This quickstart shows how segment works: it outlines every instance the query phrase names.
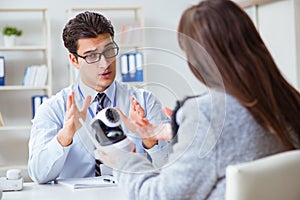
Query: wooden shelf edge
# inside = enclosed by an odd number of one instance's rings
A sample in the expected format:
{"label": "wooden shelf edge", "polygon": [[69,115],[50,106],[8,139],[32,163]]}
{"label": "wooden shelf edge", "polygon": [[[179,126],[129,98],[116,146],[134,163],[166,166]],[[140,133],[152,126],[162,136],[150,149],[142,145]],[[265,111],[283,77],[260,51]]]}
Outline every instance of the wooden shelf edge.
{"label": "wooden shelf edge", "polygon": [[30,130],[31,128],[31,126],[1,126],[0,129],[0,131],[7,131],[22,130]]}
{"label": "wooden shelf edge", "polygon": [[0,46],[0,50],[3,51],[20,51],[18,50],[27,51],[34,51],[45,50],[47,49],[46,46],[42,45],[17,45],[19,46],[14,46],[10,47]]}
{"label": "wooden shelf edge", "polygon": [[75,11],[91,10],[108,11],[129,11],[142,9],[142,7],[138,6],[131,6],[133,7],[127,6],[129,7],[125,6],[124,7],[120,6],[114,7],[109,7],[105,6],[103,7],[99,6],[97,7],[74,7],[67,9],[70,11],[77,12]]}
{"label": "wooden shelf edge", "polygon": [[8,85],[6,86],[0,86],[0,91],[4,91],[17,90],[47,90],[48,88],[47,84],[46,86],[30,86],[14,85]]}
{"label": "wooden shelf edge", "polygon": [[243,0],[235,3],[239,4],[242,8],[247,8],[253,6],[257,6],[266,4],[279,1],[283,1],[281,0]]}
{"label": "wooden shelf edge", "polygon": [[49,10],[46,8],[43,7],[39,8],[0,8],[0,12],[43,12]]}

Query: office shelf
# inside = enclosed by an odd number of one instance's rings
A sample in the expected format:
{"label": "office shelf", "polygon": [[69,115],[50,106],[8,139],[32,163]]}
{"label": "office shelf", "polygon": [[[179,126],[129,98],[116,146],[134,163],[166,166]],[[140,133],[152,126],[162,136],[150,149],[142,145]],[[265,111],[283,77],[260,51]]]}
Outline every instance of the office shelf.
{"label": "office shelf", "polygon": [[[13,46],[5,46],[0,43],[0,56],[4,56],[5,62],[5,85],[0,87],[1,98],[0,101],[0,111],[5,124],[13,124],[13,126],[9,126],[0,127],[0,132],[4,133],[8,131],[14,131],[18,132],[21,130],[30,130],[31,126],[30,126],[32,117],[31,100],[31,96],[38,94],[45,94],[50,97],[52,94],[52,65],[51,60],[50,33],[50,21],[47,8],[0,8],[0,26],[1,30],[5,25],[20,27],[23,33],[20,39],[26,42],[17,42],[17,44]],[[35,86],[28,86],[20,85],[23,81],[25,67],[32,65],[45,65],[47,68],[47,81],[45,85]],[[20,110],[13,107],[22,108]],[[20,106],[21,101],[24,105]],[[29,124],[24,126],[23,124]]]}
{"label": "office shelf", "polygon": [[42,45],[43,46],[32,46],[26,45],[28,46],[14,46],[10,47],[0,46],[0,51],[46,51],[47,49],[47,47]]}
{"label": "office shelf", "polygon": [[8,131],[23,130],[28,130],[28,132],[31,128],[31,126],[3,126],[5,127],[0,127],[0,131]]}
{"label": "office shelf", "polygon": [[11,86],[0,86],[0,92],[1,90],[4,91],[9,91],[24,90],[49,90],[49,87],[47,86],[28,86],[18,85],[15,85]]}

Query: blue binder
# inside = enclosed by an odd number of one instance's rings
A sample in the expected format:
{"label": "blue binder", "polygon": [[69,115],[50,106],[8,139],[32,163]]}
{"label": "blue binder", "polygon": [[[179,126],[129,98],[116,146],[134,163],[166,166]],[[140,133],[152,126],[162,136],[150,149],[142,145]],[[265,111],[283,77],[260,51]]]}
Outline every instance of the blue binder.
{"label": "blue binder", "polygon": [[143,82],[143,54],[140,52],[136,52],[135,54],[135,58],[136,74],[136,81],[139,82]]}
{"label": "blue binder", "polygon": [[32,119],[33,119],[38,108],[47,98],[48,100],[48,96],[46,95],[35,95],[31,97],[32,107]]}
{"label": "blue binder", "polygon": [[0,86],[4,86],[5,84],[5,61],[4,56],[0,56]]}
{"label": "blue binder", "polygon": [[142,82],[143,80],[143,57],[142,53],[138,52],[134,52],[130,53],[126,53],[121,55],[120,59],[120,63],[122,79],[123,82]]}

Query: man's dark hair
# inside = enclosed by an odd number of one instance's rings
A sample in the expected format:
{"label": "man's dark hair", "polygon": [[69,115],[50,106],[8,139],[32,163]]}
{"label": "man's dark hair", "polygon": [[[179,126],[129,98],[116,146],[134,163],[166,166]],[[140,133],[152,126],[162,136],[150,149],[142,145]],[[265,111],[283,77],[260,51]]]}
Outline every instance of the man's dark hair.
{"label": "man's dark hair", "polygon": [[95,38],[100,34],[102,34],[109,33],[113,38],[114,34],[114,29],[111,23],[107,18],[102,15],[98,13],[86,11],[86,12],[76,15],[76,17],[68,21],[63,30],[62,39],[63,37],[64,44],[70,53],[77,53],[78,46],[78,42],[77,41],[82,38]]}

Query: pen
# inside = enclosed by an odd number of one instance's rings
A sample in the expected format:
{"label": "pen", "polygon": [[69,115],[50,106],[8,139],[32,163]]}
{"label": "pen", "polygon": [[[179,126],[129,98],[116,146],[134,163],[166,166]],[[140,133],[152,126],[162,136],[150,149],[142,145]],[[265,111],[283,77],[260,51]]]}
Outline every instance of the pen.
{"label": "pen", "polygon": [[113,183],[114,185],[115,181],[107,178],[102,179],[105,181],[103,182]]}

